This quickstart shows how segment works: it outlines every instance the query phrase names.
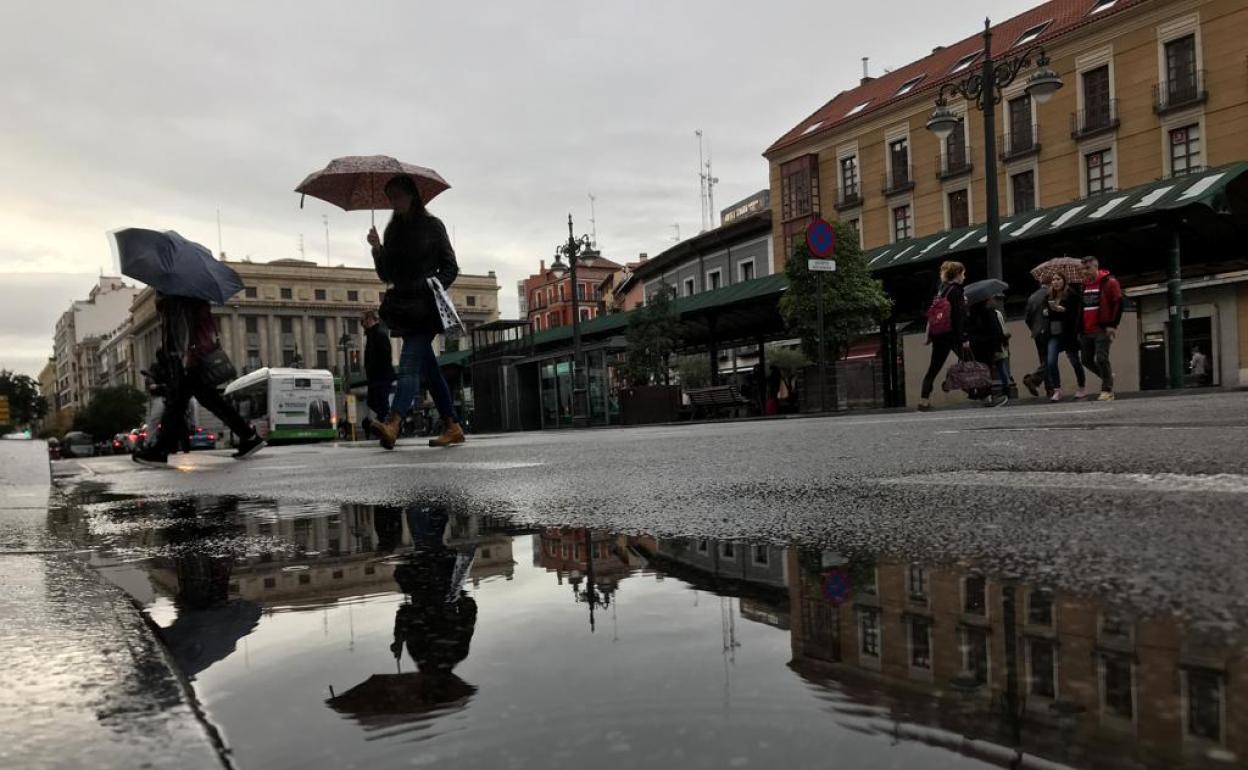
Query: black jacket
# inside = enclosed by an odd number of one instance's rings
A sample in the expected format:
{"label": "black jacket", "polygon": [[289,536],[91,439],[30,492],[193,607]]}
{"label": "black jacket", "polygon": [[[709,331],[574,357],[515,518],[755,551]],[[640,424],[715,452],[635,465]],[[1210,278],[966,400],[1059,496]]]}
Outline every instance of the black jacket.
{"label": "black jacket", "polygon": [[426,279],[435,276],[448,290],[460,271],[444,224],[434,216],[426,213],[406,217],[394,216],[385,229],[382,246],[373,249],[374,267],[379,278],[392,286],[382,304],[381,313],[394,337],[414,333],[437,333],[442,331],[442,324]]}
{"label": "black jacket", "polygon": [[393,382],[396,377],[392,359],[392,351],[390,341],[389,332],[383,324],[378,323],[365,332],[364,367],[366,378],[369,382]]}
{"label": "black jacket", "polygon": [[1042,286],[1030,295],[1027,301],[1025,311],[1025,321],[1033,338],[1041,339],[1049,336],[1049,327],[1047,315],[1044,313],[1049,295],[1049,291],[1047,287]]}
{"label": "black jacket", "polygon": [[1002,350],[1005,342],[1005,335],[995,311],[987,302],[980,302],[971,307],[968,312],[966,329],[975,359],[983,363],[991,364]]}
{"label": "black jacket", "polygon": [[1051,330],[1050,336],[1058,336],[1068,344],[1075,343],[1082,329],[1084,304],[1081,291],[1068,287],[1064,295],[1058,303],[1065,310],[1059,314],[1053,307],[1054,303],[1047,298],[1044,307],[1043,315],[1047,323],[1051,324],[1055,321],[1060,321],[1061,330],[1059,335],[1053,335]]}

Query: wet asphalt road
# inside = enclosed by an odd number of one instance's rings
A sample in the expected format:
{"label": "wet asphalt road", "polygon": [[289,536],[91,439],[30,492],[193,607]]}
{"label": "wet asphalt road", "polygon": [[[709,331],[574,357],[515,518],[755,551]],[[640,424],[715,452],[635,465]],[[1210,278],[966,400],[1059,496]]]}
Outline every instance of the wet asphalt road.
{"label": "wet asphalt road", "polygon": [[1135,611],[1168,611],[1207,628],[1231,630],[1248,624],[1248,564],[1242,557],[1248,542],[1248,393],[1231,393],[1130,400],[912,414],[852,414],[831,418],[476,437],[465,447],[434,451],[413,440],[388,453],[372,445],[323,445],[270,448],[249,462],[233,462],[224,451],[182,455],[169,470],[140,469],[122,457],[57,463],[62,483],[104,485],[113,492],[149,496],[224,495],[298,501],[404,504],[424,500],[452,504],[461,510],[510,515],[522,523],[600,528],[657,535],[755,539],[816,545],[844,552],[896,553],[927,560],[972,562],[990,570],[1071,590],[1117,596]]}

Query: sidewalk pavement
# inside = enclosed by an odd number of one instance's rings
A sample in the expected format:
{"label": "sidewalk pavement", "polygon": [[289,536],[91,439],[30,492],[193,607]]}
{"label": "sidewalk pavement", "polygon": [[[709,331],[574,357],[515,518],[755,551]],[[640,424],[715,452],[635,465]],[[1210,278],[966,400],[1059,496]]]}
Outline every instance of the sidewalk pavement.
{"label": "sidewalk pavement", "polygon": [[0,440],[0,610],[0,653],[5,659],[0,674],[0,766],[26,769],[171,767],[218,770],[229,766],[211,728],[199,717],[191,693],[134,603],[121,591],[84,566],[47,527],[51,477],[44,442]]}

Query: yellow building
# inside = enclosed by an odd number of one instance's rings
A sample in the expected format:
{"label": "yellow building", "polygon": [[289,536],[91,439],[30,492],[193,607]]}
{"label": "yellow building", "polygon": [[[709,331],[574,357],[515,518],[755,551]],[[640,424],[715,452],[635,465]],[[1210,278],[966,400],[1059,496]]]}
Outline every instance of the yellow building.
{"label": "yellow building", "polygon": [[[1008,224],[1021,228],[1027,214],[1079,202],[1109,201],[1131,189],[1248,160],[1248,94],[1243,41],[1248,31],[1248,5],[1239,0],[1052,0],[991,28],[994,58],[1014,57],[1042,44],[1064,85],[1047,103],[1039,104],[1025,89],[1037,56],[1000,95],[991,137],[996,148],[998,203],[1004,223],[1006,276],[1023,296],[1033,287],[1023,268],[1046,256],[1009,243]],[[868,257],[888,257],[871,268],[888,267],[905,248],[889,254],[889,248],[942,234],[982,226],[986,219],[985,130],[981,113],[961,97],[949,99],[949,108],[963,120],[945,141],[926,129],[940,86],[977,73],[982,64],[983,40],[976,34],[877,78],[866,77],[803,120],[768,149],[778,263],[787,259],[813,215],[843,221],[855,227]],[[1227,238],[1214,249],[1206,240],[1187,244],[1183,278],[1219,276],[1232,285],[1207,302],[1194,297],[1184,331],[1213,347],[1218,385],[1248,383],[1248,338],[1238,331],[1248,327],[1248,273],[1239,238]],[[1115,367],[1127,374],[1119,390],[1136,390],[1141,352],[1136,342],[1165,331],[1165,314],[1141,300],[1138,313],[1126,317],[1115,351]],[[1133,264],[1128,254],[1113,254],[1109,238],[1081,241],[1073,237],[1060,243],[1073,254],[1099,253],[1129,288],[1165,281],[1164,256],[1169,237],[1151,245],[1161,254],[1161,268]],[[900,279],[888,287],[915,301],[931,292],[934,266],[909,254],[902,272],[925,278],[908,287]],[[968,265],[971,280],[984,277],[982,246],[966,243]],[[1026,332],[1015,335],[1018,355],[1031,362]],[[907,347],[907,375],[924,368],[910,358],[923,353]]]}

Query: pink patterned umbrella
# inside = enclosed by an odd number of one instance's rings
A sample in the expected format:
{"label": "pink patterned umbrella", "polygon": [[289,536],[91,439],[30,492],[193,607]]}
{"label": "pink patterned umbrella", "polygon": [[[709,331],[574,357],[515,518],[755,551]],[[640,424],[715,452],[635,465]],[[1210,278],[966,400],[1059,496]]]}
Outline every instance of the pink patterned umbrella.
{"label": "pink patterned umbrella", "polygon": [[388,209],[390,205],[384,193],[384,186],[393,176],[406,175],[413,179],[424,203],[428,204],[431,200],[451,186],[436,172],[431,169],[401,162],[387,155],[347,156],[331,160],[324,169],[311,174],[294,190],[306,196],[310,195],[338,206],[348,211],[370,209]]}

